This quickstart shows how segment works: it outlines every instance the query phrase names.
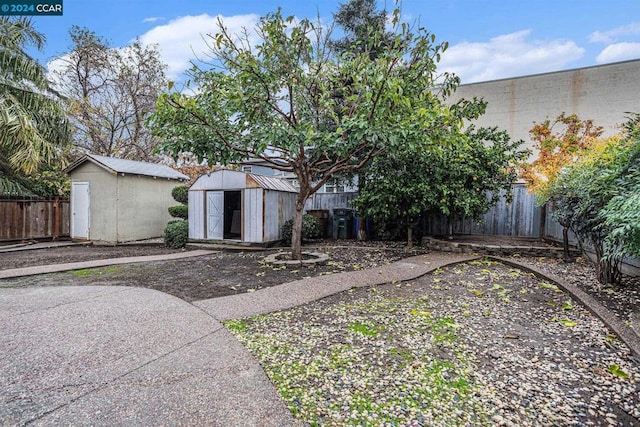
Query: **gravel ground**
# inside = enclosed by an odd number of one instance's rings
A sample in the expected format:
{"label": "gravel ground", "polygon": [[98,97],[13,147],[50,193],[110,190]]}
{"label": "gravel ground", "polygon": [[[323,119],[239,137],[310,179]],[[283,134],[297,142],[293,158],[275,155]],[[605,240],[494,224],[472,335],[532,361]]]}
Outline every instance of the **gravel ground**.
{"label": "gravel ground", "polygon": [[640,424],[640,366],[629,358],[629,349],[608,332],[602,323],[552,284],[523,271],[490,261],[478,261],[445,268],[413,281],[350,291],[286,311],[226,323],[227,327],[243,342],[261,363],[294,414],[311,425],[493,425],[530,426],[539,425],[572,426],[605,425],[636,426]]}
{"label": "gravel ground", "polygon": [[562,277],[567,283],[576,286],[592,296],[604,306],[615,314],[623,321],[629,323],[634,312],[640,314],[640,277],[632,278],[624,276],[622,285],[601,285],[596,278],[595,266],[584,258],[578,258],[572,263],[566,263],[558,259],[548,258],[511,257],[513,261],[533,266],[541,271],[550,273],[558,277]]}

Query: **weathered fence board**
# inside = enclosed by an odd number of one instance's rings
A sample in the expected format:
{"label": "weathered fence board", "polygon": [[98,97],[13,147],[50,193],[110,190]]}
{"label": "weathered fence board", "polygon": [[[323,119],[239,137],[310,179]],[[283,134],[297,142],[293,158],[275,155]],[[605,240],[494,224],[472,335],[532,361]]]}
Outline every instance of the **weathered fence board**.
{"label": "weathered fence board", "polygon": [[305,210],[331,210],[335,208],[351,208],[351,201],[357,197],[358,193],[354,192],[349,192],[347,193],[315,193],[308,199],[305,206]]}
{"label": "weathered fence board", "polygon": [[[506,204],[505,192],[500,192],[498,203],[484,215],[479,222],[471,219],[455,220],[452,225],[454,234],[469,234],[492,235],[535,238],[540,237],[541,207],[535,205],[535,197],[527,191],[523,184],[515,184],[512,189],[513,193],[512,203]],[[424,234],[433,235],[443,235],[448,233],[448,222],[443,215],[430,215],[425,222]]]}
{"label": "weathered fence board", "polygon": [[0,199],[0,241],[56,238],[70,236],[70,206],[68,200],[43,199]]}

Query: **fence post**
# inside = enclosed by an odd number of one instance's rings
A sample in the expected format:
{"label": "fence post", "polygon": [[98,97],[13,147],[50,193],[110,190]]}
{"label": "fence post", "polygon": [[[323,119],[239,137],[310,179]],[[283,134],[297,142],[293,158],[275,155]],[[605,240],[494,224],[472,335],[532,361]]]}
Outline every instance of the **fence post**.
{"label": "fence post", "polygon": [[60,233],[60,221],[59,202],[59,198],[57,195],[54,199],[53,212],[53,221],[54,219],[53,233],[52,240],[54,241],[58,240]]}

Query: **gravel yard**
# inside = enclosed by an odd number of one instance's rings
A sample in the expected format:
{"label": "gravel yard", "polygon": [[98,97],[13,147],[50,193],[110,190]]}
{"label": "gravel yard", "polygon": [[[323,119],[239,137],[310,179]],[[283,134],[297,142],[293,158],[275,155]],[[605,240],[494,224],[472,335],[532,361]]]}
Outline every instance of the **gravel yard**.
{"label": "gravel yard", "polygon": [[640,424],[640,366],[629,359],[628,349],[609,332],[600,321],[574,302],[554,285],[529,273],[491,261],[477,261],[442,269],[414,281],[354,290],[286,311],[227,322],[227,326],[259,360],[295,415],[311,425],[611,425],[632,426]]}

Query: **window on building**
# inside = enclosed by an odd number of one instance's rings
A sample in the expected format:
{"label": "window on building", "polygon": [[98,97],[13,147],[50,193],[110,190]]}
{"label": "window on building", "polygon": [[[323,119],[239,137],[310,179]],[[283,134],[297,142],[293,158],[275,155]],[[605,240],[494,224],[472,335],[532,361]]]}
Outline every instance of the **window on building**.
{"label": "window on building", "polygon": [[330,179],[325,185],[325,192],[328,193],[341,193],[345,191],[345,188],[343,184],[338,183],[335,179]]}
{"label": "window on building", "polygon": [[248,173],[252,173],[252,166],[242,166],[241,169],[242,172]]}

